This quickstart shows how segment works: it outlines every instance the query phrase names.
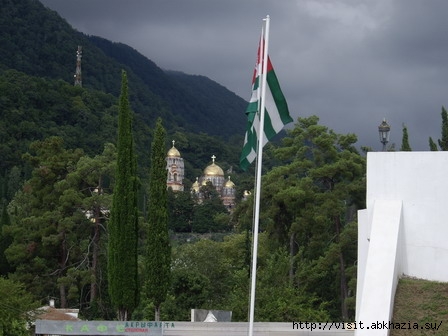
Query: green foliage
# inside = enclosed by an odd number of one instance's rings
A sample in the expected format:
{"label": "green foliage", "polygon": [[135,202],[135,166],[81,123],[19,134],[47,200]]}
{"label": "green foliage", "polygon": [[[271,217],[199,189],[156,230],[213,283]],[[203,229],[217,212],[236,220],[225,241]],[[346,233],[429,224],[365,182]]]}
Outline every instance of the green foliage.
{"label": "green foliage", "polygon": [[69,148],[83,148],[87,154],[99,153],[105,142],[110,142],[116,132],[116,124],[114,116],[116,109],[114,97],[97,91],[88,91],[68,84],[62,81],[53,81],[29,76],[13,70],[0,72],[0,90],[2,94],[0,101],[0,154],[3,159],[0,163],[0,171],[11,170],[15,165],[19,170],[14,177],[9,176],[10,192],[15,192],[20,182],[20,170],[24,166],[21,156],[28,151],[29,146],[32,141],[44,139],[51,136],[61,136]]}
{"label": "green foliage", "polygon": [[168,208],[166,184],[167,174],[165,156],[165,130],[162,125],[162,120],[158,119],[156,126],[152,148],[150,176],[150,183],[148,213],[148,218],[149,226],[147,238],[147,246],[145,270],[145,295],[152,301],[155,306],[155,320],[158,321],[160,313],[160,306],[165,300],[171,281],[171,249],[168,231]]}
{"label": "green foliage", "polygon": [[32,311],[37,308],[37,305],[32,297],[24,288],[24,286],[16,282],[0,277],[0,335],[5,336],[25,336],[29,335],[29,330],[26,328],[29,322],[31,322]]}
{"label": "green foliage", "polygon": [[268,255],[266,260],[263,264],[262,270],[258,276],[255,317],[257,321],[275,322],[300,320],[307,321],[322,321],[329,320],[329,316],[324,303],[302,288],[290,283],[288,275],[290,264],[290,259],[288,253],[283,249],[279,249]]}
{"label": "green foliage", "polygon": [[88,230],[88,222],[83,214],[79,209],[81,205],[81,199],[78,193],[70,187],[66,180],[69,173],[74,170],[79,159],[84,153],[79,150],[65,150],[61,138],[53,137],[43,141],[38,141],[33,143],[30,148],[33,154],[27,154],[27,159],[33,167],[32,178],[26,182],[22,192],[18,193],[14,200],[10,205],[10,209],[14,209],[12,223],[4,230],[12,239],[12,243],[5,252],[9,262],[16,270],[10,277],[27,285],[27,289],[39,297],[60,296],[61,306],[66,307],[70,300],[68,293],[72,290],[72,286],[78,286],[76,280],[68,284],[63,280],[68,274],[68,270],[76,264],[82,254],[83,242],[79,234]]}
{"label": "green foliage", "polygon": [[70,66],[73,70],[73,52],[69,47],[78,45],[80,40],[80,34],[76,34],[66,21],[62,19],[56,12],[45,9],[40,2],[31,0],[9,1],[11,0],[2,1],[2,11],[0,15],[0,24],[2,28],[0,38],[1,44],[5,47],[1,49],[0,58],[3,65],[9,68],[42,76],[51,76],[57,74],[66,74],[59,77],[72,81],[73,75],[70,70],[64,70]]}
{"label": "green foliage", "polygon": [[430,136],[429,139],[429,145],[430,151],[438,151],[437,145],[436,144]]}
{"label": "green foliage", "polygon": [[205,198],[194,206],[192,222],[192,232],[198,233],[219,232],[231,231],[230,222],[230,218],[227,210],[214,186],[209,182],[205,185],[201,186],[200,191]]}
{"label": "green foliage", "polygon": [[[342,235],[348,223],[352,220],[356,209],[364,207],[365,183],[365,160],[357,151],[354,146],[356,138],[353,134],[339,135],[319,124],[317,116],[308,118],[299,118],[295,128],[290,131],[283,141],[283,145],[273,151],[276,157],[283,165],[275,167],[263,177],[263,192],[260,221],[262,228],[266,230],[272,238],[271,249],[283,248],[287,250],[290,256],[289,273],[290,280],[311,297],[316,297],[317,303],[326,304],[332,318],[349,319],[348,296],[348,284],[350,280],[347,268],[355,262],[357,253],[352,251],[356,241],[342,241]],[[328,260],[327,265],[333,266],[322,271],[319,267],[321,258]]]}
{"label": "green foliage", "polygon": [[403,126],[402,144],[401,145],[400,151],[412,151],[412,150],[409,144],[408,131],[406,126]]}
{"label": "green foliage", "polygon": [[[109,195],[105,192],[100,181],[111,180],[115,148],[110,144],[105,147],[104,153],[93,158],[85,157],[80,150],[65,150],[61,138],[50,138],[45,141],[33,143],[27,158],[34,167],[31,178],[25,184],[23,190],[18,192],[8,207],[12,223],[3,227],[3,236],[10,239],[5,254],[10,265],[16,268],[9,276],[26,284],[28,290],[37,297],[44,298],[50,296],[59,298],[59,304],[63,307],[80,306],[81,312],[94,318],[110,316],[105,288],[106,283],[99,274],[106,271],[104,257],[104,238],[100,234],[103,229],[107,214],[106,209],[110,208]],[[92,306],[98,307],[92,314]],[[99,186],[102,192],[95,192]],[[94,221],[88,220],[86,215]]]}
{"label": "green foliage", "polygon": [[108,260],[108,270],[109,292],[111,300],[118,312],[118,320],[126,320],[130,319],[133,311],[137,305],[138,300],[137,257],[138,227],[137,200],[137,192],[136,159],[134,152],[134,145],[132,133],[132,114],[128,100],[128,86],[126,72],[122,72],[122,91],[120,96],[118,128],[116,181],[111,212],[111,219],[109,223]]}
{"label": "green foliage", "polygon": [[[349,314],[353,314],[354,296],[339,294],[340,284],[353,291],[356,286],[356,266],[356,225],[352,225],[356,208],[363,206],[365,189],[363,180],[365,163],[353,147],[356,137],[338,135],[317,123],[317,118],[301,119],[298,125],[284,141],[284,145],[273,149],[272,156],[279,164],[264,177],[263,186],[262,228],[267,231],[260,238],[256,318],[263,321],[277,321],[306,318],[320,320],[341,318],[340,307],[344,303]],[[42,297],[55,294],[55,284],[66,289],[68,303],[85,296],[82,291],[91,287],[95,272],[80,261],[94,257],[85,250],[95,245],[92,234],[92,225],[78,209],[94,209],[97,205],[108,206],[108,195],[95,195],[89,188],[98,186],[113,187],[116,195],[124,195],[118,191],[119,180],[111,178],[115,155],[113,145],[106,146],[102,155],[92,159],[79,152],[79,158],[69,155],[72,151],[63,149],[56,138],[44,145],[37,146],[41,155],[29,155],[29,160],[36,167],[33,176],[51,163],[51,170],[56,180],[51,188],[46,187],[50,180],[34,181],[39,187],[32,190],[43,197],[53,193],[54,198],[37,199],[33,193],[19,192],[9,207],[13,220],[13,229],[7,232],[21,232],[29,242],[43,234],[26,230],[16,223],[27,223],[36,206],[42,208],[42,204],[58,204],[57,212],[77,225],[71,229],[77,245],[70,250],[74,255],[67,266],[67,271],[57,280],[52,279],[31,289]],[[246,214],[251,213],[251,199],[238,207],[234,213],[237,217],[234,221],[242,233],[228,236],[223,242],[204,240],[175,247],[172,266],[173,280],[161,312],[162,319],[188,319],[190,308],[221,309],[232,310],[235,322],[247,320],[249,251],[247,230],[251,221]],[[22,246],[11,253],[12,258],[34,266],[26,272],[22,269],[15,274],[31,285],[31,276],[49,267],[45,255],[39,255],[30,263],[26,258],[27,246]],[[99,308],[97,315],[110,316],[101,305],[106,306],[105,282],[96,284],[99,288],[98,300],[89,303],[89,312]],[[219,211],[213,216],[211,206],[206,212],[214,220],[213,226],[229,223],[229,214]],[[202,204],[218,206],[215,188],[202,190],[207,197]],[[150,159],[165,170],[165,152],[161,144],[158,156]],[[45,239],[45,250],[58,242],[54,234]],[[166,171],[158,177],[161,190],[165,191]],[[171,195],[173,203],[190,194],[186,192]],[[144,309],[154,308],[146,298]],[[57,171],[57,167],[67,167],[68,172]],[[20,241],[21,234],[17,234],[13,245]],[[140,314],[141,318],[147,318],[148,310]],[[49,221],[41,230],[50,230]],[[24,191],[30,189],[30,182],[26,182]],[[48,218],[46,212],[42,214],[42,221]],[[149,215],[159,213],[149,209]],[[114,230],[110,222],[109,234]],[[105,247],[103,239],[98,245]]]}
{"label": "green foliage", "polygon": [[[178,92],[184,93],[186,102],[182,102],[184,106],[178,106],[181,100],[175,102],[171,100],[173,107],[173,111],[187,109],[183,114],[187,122],[195,125],[193,131],[200,132],[204,132],[226,138],[235,134],[244,134],[245,121],[245,117],[243,113],[235,114],[232,118],[233,111],[245,111],[248,103],[219,84],[203,76],[193,75],[188,75],[180,72],[170,71],[166,74],[176,81],[179,88]],[[216,122],[217,120],[221,120],[224,116],[226,123]],[[228,133],[230,129],[232,132]]]}
{"label": "green foliage", "polygon": [[442,116],[442,122],[441,139],[438,140],[438,143],[442,151],[447,151],[448,149],[448,114],[445,108],[446,107],[442,107],[441,118]]}
{"label": "green foliage", "polygon": [[[196,242],[178,246],[174,249],[173,268],[173,283],[167,300],[162,309],[162,316],[166,319],[189,320],[191,309],[213,309],[232,310],[232,321],[247,321],[247,310],[249,302],[249,286],[250,280],[248,276],[249,265],[245,257],[246,253],[246,233],[229,235],[221,242],[203,239]],[[256,321],[277,321],[304,320],[323,321],[329,318],[324,305],[315,298],[289,282],[288,278],[289,260],[288,254],[280,249],[273,252],[269,249],[268,236],[262,232],[260,236],[258,277],[256,299]]]}
{"label": "green foliage", "polygon": [[167,191],[168,195],[168,217],[169,229],[175,232],[192,232],[192,226],[194,202],[189,191],[181,192],[173,192],[171,188]]}
{"label": "green foliage", "polygon": [[[247,267],[244,263],[245,245],[245,234],[227,236],[222,243],[206,239],[191,243],[183,244],[173,250],[173,283],[168,300],[162,311],[162,316],[178,316],[184,320],[188,320],[191,308],[204,309],[222,309],[234,311],[234,318],[238,320],[245,319],[247,314],[247,287],[248,283],[247,272]],[[184,286],[179,279],[187,279],[194,287]],[[243,312],[243,316],[235,315],[235,310]],[[184,297],[189,297],[187,302],[182,301]],[[193,287],[198,296],[193,296]],[[246,298],[245,302],[241,301],[242,297]]]}
{"label": "green foliage", "polygon": [[[84,318],[94,319],[97,318],[109,318],[114,315],[110,308],[110,303],[107,294],[107,279],[101,275],[107,273],[106,242],[105,228],[111,206],[111,182],[115,173],[116,155],[116,149],[114,145],[110,144],[105,144],[103,153],[92,158],[87,156],[81,157],[77,163],[76,169],[67,176],[67,182],[79,195],[82,200],[81,202],[83,211],[90,220],[91,226],[91,232],[87,235],[81,232],[78,233],[79,237],[85,239],[86,243],[83,248],[87,249],[82,257],[86,260],[78,269],[83,276],[84,287],[78,289],[79,294],[77,298],[82,302],[81,308],[81,313]],[[87,294],[83,294],[83,288],[88,289]],[[77,294],[73,290],[72,293]]]}
{"label": "green foliage", "polygon": [[171,289],[171,293],[167,299],[163,309],[163,313],[172,320],[181,321],[188,321],[191,317],[191,308],[200,309],[200,307],[208,307],[207,302],[211,295],[213,295],[213,287],[208,277],[204,274],[186,269],[175,269],[173,272],[173,277]]}
{"label": "green foliage", "polygon": [[6,258],[5,252],[7,248],[8,248],[12,241],[11,236],[7,234],[7,228],[11,223],[9,213],[8,215],[6,206],[3,206],[1,215],[0,220],[0,276],[7,276],[9,272],[14,271]]}
{"label": "green foliage", "polygon": [[190,191],[179,192],[175,192],[168,190],[169,229],[175,232],[213,233],[224,232],[230,232],[233,228],[232,219],[227,209],[222,202],[213,186],[203,186],[201,190],[207,189],[205,193],[209,198],[204,199],[201,203],[192,197]]}

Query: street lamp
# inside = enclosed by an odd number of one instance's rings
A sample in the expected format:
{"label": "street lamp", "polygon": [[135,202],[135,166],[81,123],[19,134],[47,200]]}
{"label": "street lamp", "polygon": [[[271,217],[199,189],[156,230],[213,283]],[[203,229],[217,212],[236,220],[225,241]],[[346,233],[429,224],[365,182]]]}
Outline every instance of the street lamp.
{"label": "street lamp", "polygon": [[389,137],[390,127],[387,123],[385,118],[382,122],[378,127],[380,141],[383,145],[382,151],[386,151],[386,146],[389,141]]}

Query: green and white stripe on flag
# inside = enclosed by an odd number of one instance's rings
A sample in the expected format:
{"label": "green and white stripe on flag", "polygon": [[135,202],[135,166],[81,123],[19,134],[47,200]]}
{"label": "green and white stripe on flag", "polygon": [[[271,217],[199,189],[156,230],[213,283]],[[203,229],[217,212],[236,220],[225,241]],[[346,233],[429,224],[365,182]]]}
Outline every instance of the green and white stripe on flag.
{"label": "green and white stripe on flag", "polygon": [[[276,75],[271,63],[269,56],[267,58],[268,61],[266,77],[264,130],[262,141],[263,146],[277,134],[282,130],[285,125],[293,121],[290,115],[286,100],[282,92]],[[252,81],[252,95],[246,112],[247,118],[247,128],[243,148],[240,159],[240,167],[245,171],[255,159],[257,155],[257,142],[260,137],[259,133],[260,123],[259,117],[260,101],[260,85],[262,69],[262,63],[261,46],[258,47],[258,57]]]}

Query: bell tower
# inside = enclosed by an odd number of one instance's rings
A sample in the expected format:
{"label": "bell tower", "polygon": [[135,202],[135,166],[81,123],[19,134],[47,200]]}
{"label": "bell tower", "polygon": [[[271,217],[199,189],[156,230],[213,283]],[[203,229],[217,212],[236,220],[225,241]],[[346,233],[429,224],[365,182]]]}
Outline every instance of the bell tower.
{"label": "bell tower", "polygon": [[166,167],[167,171],[167,188],[172,188],[173,191],[183,191],[184,189],[183,181],[184,177],[184,162],[181,156],[179,151],[175,147],[175,142],[173,139],[172,144],[173,142],[172,148],[168,151],[166,159],[167,165]]}

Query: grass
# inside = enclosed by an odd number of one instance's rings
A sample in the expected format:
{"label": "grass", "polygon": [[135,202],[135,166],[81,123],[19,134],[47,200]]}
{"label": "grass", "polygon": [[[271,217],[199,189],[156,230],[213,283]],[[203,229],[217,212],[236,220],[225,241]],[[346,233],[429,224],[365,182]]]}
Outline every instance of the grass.
{"label": "grass", "polygon": [[[390,330],[390,336],[437,335],[448,335],[448,283],[443,283],[431,281],[408,278],[404,278],[399,281],[396,293],[394,307],[393,322],[410,329],[396,329]],[[432,329],[438,327],[438,331]],[[417,330],[412,328],[418,327]]]}

